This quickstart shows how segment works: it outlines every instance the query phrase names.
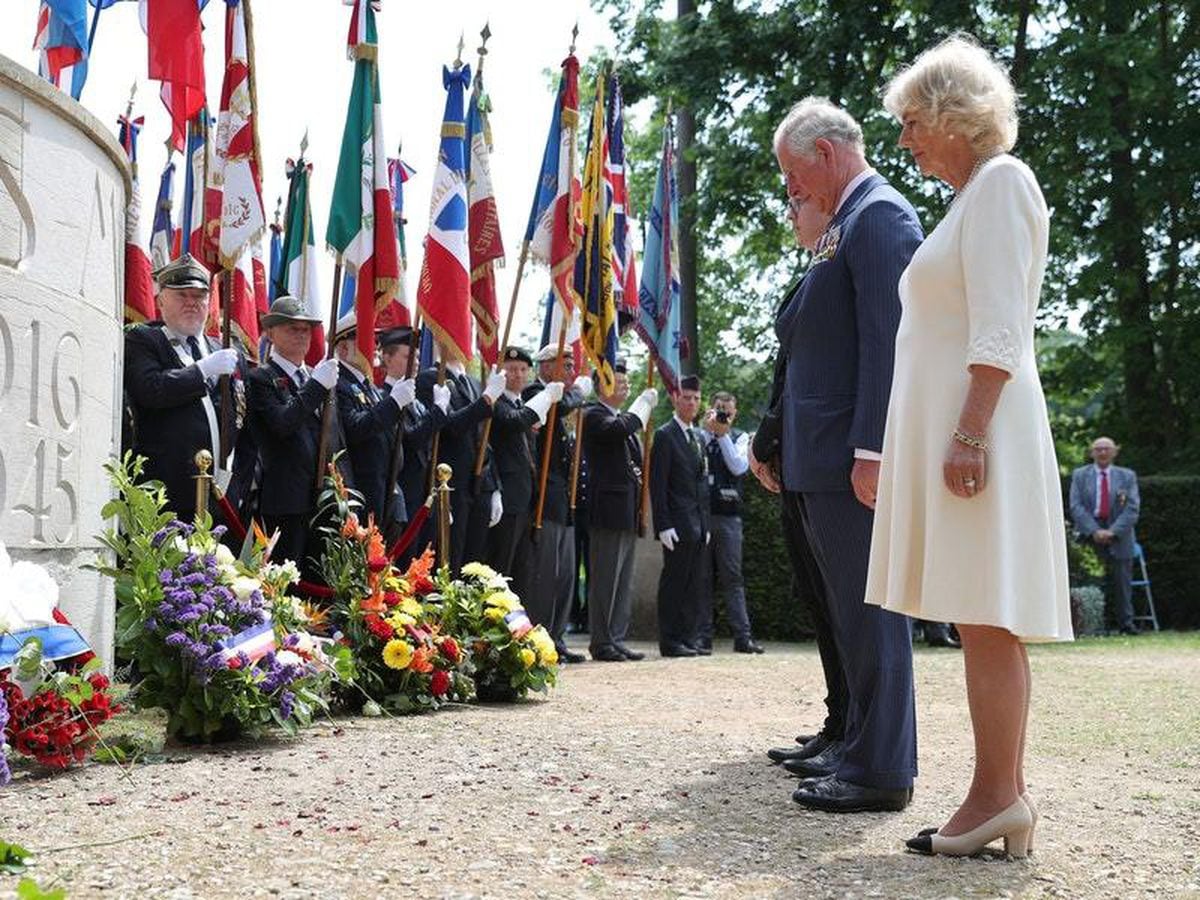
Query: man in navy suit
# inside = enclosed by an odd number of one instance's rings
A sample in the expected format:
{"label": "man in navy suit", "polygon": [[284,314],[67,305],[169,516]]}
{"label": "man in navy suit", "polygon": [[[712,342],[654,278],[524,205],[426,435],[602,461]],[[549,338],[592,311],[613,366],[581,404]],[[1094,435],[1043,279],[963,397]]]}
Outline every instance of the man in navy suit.
{"label": "man in navy suit", "polygon": [[656,430],[650,456],[650,485],[654,530],[663,548],[663,565],[658,586],[657,605],[660,653],[665,657],[688,657],[711,654],[711,646],[702,646],[700,639],[700,611],[704,606],[703,593],[709,586],[704,570],[704,550],[709,538],[709,500],[707,463],[702,441],[693,423],[700,406],[700,379],[694,375],[680,379],[678,390],[670,395],[675,415]]}
{"label": "man in navy suit", "polygon": [[206,268],[186,253],[156,272],[157,302],[162,319],[133,327],[125,335],[124,388],[133,423],[132,452],[145,457],[144,478],[160,480],[165,486],[170,509],[183,521],[191,521],[195,514],[195,453],[204,448],[213,454],[218,479],[222,481],[231,461],[220,458],[218,378],[233,375],[233,396],[239,411],[234,420],[239,433],[234,443],[233,476],[228,495],[236,507],[249,491],[257,455],[248,430],[239,428],[244,417],[244,360],[235,348],[220,349],[220,343],[204,334],[208,314],[210,277]]}
{"label": "man in navy suit", "polygon": [[[305,577],[319,575],[315,560],[322,552],[319,535],[312,521],[317,508],[316,480],[323,405],[337,384],[339,361],[327,358],[310,369],[305,363],[312,330],[320,319],[309,316],[298,299],[285,295],[276,298],[261,323],[271,343],[270,360],[256,369],[248,377],[247,396],[250,424],[259,447],[262,464],[262,477],[259,511],[268,534],[278,529],[280,536],[272,555],[275,560],[290,559],[297,563]],[[330,459],[344,445],[335,426],[330,449]],[[347,459],[342,458],[339,467],[350,487],[354,486]]]}
{"label": "man in navy suit", "polygon": [[362,496],[363,504],[359,517],[364,523],[370,515],[386,536],[394,534],[398,523],[407,519],[402,496],[396,496],[396,484],[388,484],[397,436],[397,426],[403,410],[415,401],[415,381],[411,378],[400,378],[383,391],[374,386],[370,373],[362,370],[363,361],[356,345],[357,330],[354,314],[350,313],[339,322],[334,352],[341,365],[335,390],[338,415],[346,437],[346,449],[355,477],[355,486]]}
{"label": "man in navy suit", "polygon": [[806,807],[837,812],[900,810],[908,804],[916,768],[916,732],[909,621],[904,617],[864,603],[875,493],[894,361],[894,339],[900,316],[897,282],[923,237],[914,209],[865,160],[861,128],[849,114],[821,98],[807,98],[794,107],[776,131],[774,147],[795,216],[810,205],[830,222],[814,248],[809,271],[777,316],[776,331],[787,362],[783,378],[780,445],[783,488],[808,538],[824,584],[829,616],[849,691],[844,741],[807,760],[813,777],[802,782],[792,798]]}

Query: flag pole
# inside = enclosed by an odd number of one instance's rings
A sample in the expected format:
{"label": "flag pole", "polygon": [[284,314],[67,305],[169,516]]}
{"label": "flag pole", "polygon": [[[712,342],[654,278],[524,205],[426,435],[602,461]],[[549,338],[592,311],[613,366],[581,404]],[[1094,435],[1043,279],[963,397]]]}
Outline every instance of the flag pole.
{"label": "flag pole", "polygon": [[[508,348],[523,270],[528,256],[529,248],[529,241],[523,241],[521,248],[501,345],[499,350],[498,359],[503,361]],[[481,474],[490,437],[492,420],[490,417],[484,421],[479,448],[476,459],[474,473],[477,476]],[[486,373],[482,377],[486,382]]]}
{"label": "flag pole", "polygon": [[[553,436],[557,421],[558,403],[550,404],[544,428],[548,438],[544,443],[540,467],[539,486],[534,525],[535,530],[541,530],[548,480],[549,466],[553,441]],[[560,381],[564,378],[563,361],[567,330],[567,317],[565,313],[560,327],[556,357],[555,377]]]}
{"label": "flag pole", "polygon": [[[644,537],[646,533],[647,520],[647,513],[649,509],[649,496],[651,448],[653,433],[651,429],[651,419],[648,415],[647,421],[644,427],[643,441],[642,480],[638,513],[638,537]],[[654,387],[655,356],[652,351],[648,360],[647,387]]]}
{"label": "flag pole", "polygon": [[[330,389],[323,404],[317,469],[315,477],[316,487],[319,493],[323,484],[328,459],[329,443],[332,431],[335,396],[335,389]],[[335,257],[334,277],[327,344],[326,359],[333,357],[335,347],[343,264],[342,256],[339,252]]]}

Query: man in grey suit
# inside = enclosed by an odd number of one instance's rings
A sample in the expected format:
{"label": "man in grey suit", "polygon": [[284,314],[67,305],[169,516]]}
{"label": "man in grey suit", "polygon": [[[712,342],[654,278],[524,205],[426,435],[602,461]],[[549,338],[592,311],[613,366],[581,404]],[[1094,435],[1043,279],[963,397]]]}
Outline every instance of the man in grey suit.
{"label": "man in grey suit", "polygon": [[782,374],[780,458],[785,499],[808,537],[824,585],[827,609],[848,690],[844,741],[797,765],[811,766],[813,778],[802,782],[792,799],[806,807],[834,812],[901,810],[908,804],[916,769],[916,728],[909,619],[864,603],[878,470],[891,384],[895,336],[900,316],[898,280],[924,236],[912,206],[866,163],[861,128],[850,115],[822,98],[807,98],[792,108],[775,133],[774,147],[795,216],[812,203],[830,222],[813,249],[809,270],[777,315],[776,329],[786,366]]}
{"label": "man in grey suit", "polygon": [[1106,566],[1107,598],[1114,606],[1113,612],[1122,634],[1137,634],[1133,621],[1132,592],[1132,565],[1136,540],[1134,530],[1139,515],[1140,501],[1136,472],[1113,464],[1119,451],[1118,445],[1110,437],[1098,437],[1090,448],[1094,463],[1078,468],[1073,472],[1070,490],[1070,512],[1081,540],[1092,542]]}

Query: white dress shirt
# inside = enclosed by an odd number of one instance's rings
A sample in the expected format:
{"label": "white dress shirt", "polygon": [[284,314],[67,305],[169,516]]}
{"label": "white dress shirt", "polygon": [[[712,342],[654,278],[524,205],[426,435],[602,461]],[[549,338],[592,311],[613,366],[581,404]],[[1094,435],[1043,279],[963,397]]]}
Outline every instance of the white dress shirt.
{"label": "white dress shirt", "polygon": [[720,451],[725,464],[733,476],[742,476],[749,469],[749,453],[750,437],[749,433],[743,433],[735,443],[729,432],[718,437],[702,427],[699,431],[702,445],[706,447],[710,441],[715,440]]}

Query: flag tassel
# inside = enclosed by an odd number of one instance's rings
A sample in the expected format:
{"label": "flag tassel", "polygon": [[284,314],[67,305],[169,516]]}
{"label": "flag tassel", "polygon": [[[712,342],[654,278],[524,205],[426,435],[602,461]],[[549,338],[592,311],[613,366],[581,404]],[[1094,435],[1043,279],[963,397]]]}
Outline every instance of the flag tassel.
{"label": "flag tassel", "polygon": [[[503,360],[508,349],[520,285],[529,250],[529,243],[527,240],[522,243],[507,316],[498,358]],[[490,438],[492,420],[489,416],[484,422],[478,451],[475,463],[474,474],[478,477],[482,471]],[[486,373],[482,373],[481,380],[486,384]]]}

